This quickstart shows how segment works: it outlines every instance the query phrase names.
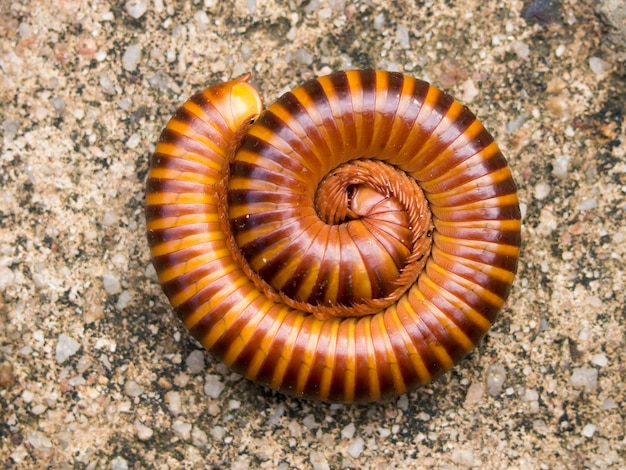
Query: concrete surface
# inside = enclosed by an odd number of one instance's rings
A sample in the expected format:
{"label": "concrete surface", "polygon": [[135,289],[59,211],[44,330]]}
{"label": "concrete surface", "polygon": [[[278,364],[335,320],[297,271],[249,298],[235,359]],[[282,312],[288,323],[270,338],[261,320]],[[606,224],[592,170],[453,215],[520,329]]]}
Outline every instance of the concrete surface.
{"label": "concrete surface", "polygon": [[[4,468],[162,468],[381,468],[495,469],[626,468],[625,407],[626,130],[624,120],[626,96],[623,39],[606,18],[619,18],[624,2],[600,2],[619,11],[598,16],[594,0],[526,2],[519,1],[249,0],[245,2],[138,0],[112,2],[79,0],[7,1],[0,2],[0,460]],[[497,138],[517,178],[524,217],[522,261],[510,300],[491,333],[470,357],[439,381],[392,402],[367,406],[324,405],[287,398],[241,379],[218,364],[189,337],[173,315],[155,279],[146,244],[142,204],[149,155],[168,117],[184,99],[203,86],[251,71],[268,102],[308,78],[338,69],[372,67],[406,72],[439,85],[470,106]]]}

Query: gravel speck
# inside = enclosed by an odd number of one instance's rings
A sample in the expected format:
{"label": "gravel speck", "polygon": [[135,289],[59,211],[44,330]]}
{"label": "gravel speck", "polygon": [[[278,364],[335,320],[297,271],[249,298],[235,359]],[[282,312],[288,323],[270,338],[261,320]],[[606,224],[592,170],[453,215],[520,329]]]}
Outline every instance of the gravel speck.
{"label": "gravel speck", "polygon": [[179,420],[175,420],[172,425],[172,429],[175,435],[182,439],[186,441],[190,440],[191,436],[192,424]]}
{"label": "gravel speck", "polygon": [[211,435],[216,441],[221,442],[223,439],[226,433],[225,429],[221,426],[214,426],[211,430]]}
{"label": "gravel speck", "polygon": [[364,450],[365,444],[364,440],[360,437],[358,437],[352,441],[348,447],[348,454],[353,458],[358,458]]}
{"label": "gravel speck", "polygon": [[55,357],[57,363],[61,364],[66,361],[69,357],[73,356],[80,348],[80,344],[76,341],[68,336],[64,334],[59,334],[58,339]]}
{"label": "gravel speck", "polygon": [[603,75],[609,71],[611,67],[609,63],[597,57],[591,57],[589,60],[589,64],[590,68],[594,74],[599,75],[597,76]]}
{"label": "gravel speck", "polygon": [[330,467],[326,458],[321,451],[311,451],[309,458],[311,464],[314,470],[330,470]]}
{"label": "gravel speck", "polygon": [[474,467],[474,455],[472,450],[468,449],[453,449],[451,455],[451,460],[458,465],[466,467]]}
{"label": "gravel speck", "polygon": [[598,370],[594,368],[578,368],[573,370],[570,380],[572,386],[576,388],[584,388],[589,391],[595,390],[597,386]]}
{"label": "gravel speck", "polygon": [[468,389],[465,400],[465,405],[471,405],[477,403],[481,401],[484,393],[484,389],[482,383],[472,383]]}
{"label": "gravel speck", "polygon": [[176,416],[180,414],[182,410],[182,405],[181,396],[179,392],[175,391],[168,391],[164,397],[166,404],[167,402],[169,412],[173,415]]}
{"label": "gravel speck", "polygon": [[398,25],[396,29],[395,40],[398,45],[404,49],[410,49],[409,31],[406,27],[402,25]]}
{"label": "gravel speck", "polygon": [[122,290],[120,280],[115,274],[109,273],[103,275],[102,279],[104,288],[108,295],[112,295],[119,294]]}
{"label": "gravel speck", "polygon": [[577,210],[578,209],[582,211],[586,211],[594,209],[598,207],[598,203],[596,199],[592,197],[586,197],[588,198],[584,198],[577,206]]}
{"label": "gravel speck", "polygon": [[296,51],[295,58],[295,60],[299,63],[305,65],[311,65],[313,62],[313,57],[306,49],[302,48],[301,48]]}
{"label": "gravel speck", "polygon": [[586,424],[588,425],[585,425],[581,432],[582,435],[588,438],[592,438],[595,433],[596,429],[597,429],[595,425],[591,424]]}
{"label": "gravel speck", "polygon": [[185,364],[190,374],[198,374],[204,371],[205,365],[204,359],[204,355],[203,351],[199,350],[193,350],[189,355],[185,361]]}
{"label": "gravel speck", "polygon": [[140,59],[142,51],[140,46],[137,44],[132,44],[127,48],[122,57],[122,65],[125,70],[129,72],[134,72],[136,69]]}
{"label": "gravel speck", "polygon": [[192,444],[196,447],[203,448],[207,446],[209,442],[207,434],[203,431],[197,427],[193,427],[191,434]]}
{"label": "gravel speck", "polygon": [[137,147],[141,142],[141,135],[138,133],[133,133],[128,139],[126,142],[126,147],[130,148],[128,149],[133,149]]}
{"label": "gravel speck", "polygon": [[541,200],[545,199],[550,193],[551,187],[550,185],[544,182],[539,182],[535,187],[534,195],[536,199]]}
{"label": "gravel speck", "polygon": [[501,394],[505,380],[507,375],[505,367],[500,364],[495,363],[489,366],[487,373],[486,379],[487,385],[487,392],[492,396],[498,396]]}
{"label": "gravel speck", "polygon": [[7,267],[0,267],[0,292],[5,292],[6,288],[13,285],[15,281],[15,276],[12,270]]}
{"label": "gravel speck", "polygon": [[111,464],[111,470],[128,470],[129,466],[128,467],[128,462],[122,457],[121,456],[117,456],[112,459]]}
{"label": "gravel speck", "polygon": [[138,397],[144,393],[144,391],[142,387],[134,381],[130,380],[125,383],[124,387],[124,391],[128,396],[133,397]]}
{"label": "gravel speck", "polygon": [[125,309],[128,305],[132,299],[132,295],[129,291],[125,290],[123,291],[122,291],[116,303],[116,309],[120,311]]}
{"label": "gravel speck", "polygon": [[205,378],[204,393],[214,399],[218,398],[226,386],[220,381],[220,376],[212,374],[207,374]]}
{"label": "gravel speck", "polygon": [[128,0],[125,4],[125,9],[128,14],[135,19],[140,18],[147,10],[147,2],[144,0]]}
{"label": "gravel speck", "polygon": [[553,162],[553,167],[552,174],[557,177],[563,179],[567,178],[569,165],[571,158],[570,156],[560,156],[555,158]]}
{"label": "gravel speck", "polygon": [[347,439],[352,439],[354,436],[356,429],[354,423],[353,424],[352,422],[347,425],[341,430],[341,434],[342,438]]}
{"label": "gravel speck", "polygon": [[142,441],[146,441],[150,439],[153,435],[154,433],[152,429],[139,421],[135,421],[135,427],[137,431],[137,435],[138,439]]}

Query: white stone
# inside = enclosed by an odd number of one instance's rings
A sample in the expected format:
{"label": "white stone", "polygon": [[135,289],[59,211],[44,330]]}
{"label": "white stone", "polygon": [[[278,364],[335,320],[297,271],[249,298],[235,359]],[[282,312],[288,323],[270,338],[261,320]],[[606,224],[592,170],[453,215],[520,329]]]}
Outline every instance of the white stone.
{"label": "white stone", "polygon": [[597,75],[602,75],[609,71],[611,67],[609,63],[597,57],[590,57],[589,60],[589,65],[592,72]]}
{"label": "white stone", "polygon": [[501,394],[505,380],[507,375],[506,370],[502,365],[496,363],[488,367],[486,380],[487,384],[487,392],[492,396],[497,396]]}
{"label": "white stone", "polygon": [[76,341],[68,336],[64,334],[60,334],[58,338],[55,357],[57,363],[61,364],[66,361],[69,357],[73,356],[80,348],[80,344]]}
{"label": "white stone", "polygon": [[137,435],[138,439],[142,441],[146,441],[150,439],[153,435],[154,434],[153,430],[139,421],[137,421],[136,420],[135,427],[137,431]]}
{"label": "white stone", "polygon": [[212,374],[207,374],[205,378],[205,382],[204,389],[205,394],[215,399],[219,397],[223,390],[224,390],[225,386],[220,380],[220,376]]}
{"label": "white stone", "polygon": [[355,438],[350,444],[348,448],[348,454],[353,458],[358,458],[364,450],[365,444],[364,440],[360,437]]}
{"label": "white stone", "polygon": [[185,361],[185,364],[188,370],[192,374],[198,374],[202,372],[205,368],[204,355],[203,351],[199,350],[193,350],[189,355]]}
{"label": "white stone", "polygon": [[118,294],[122,291],[121,284],[119,278],[115,275],[111,273],[103,274],[102,281],[103,279],[103,286],[108,295],[113,295]]}
{"label": "white stone", "polygon": [[472,449],[453,449],[451,456],[451,460],[458,465],[466,467],[474,467],[474,457]]}
{"label": "white stone", "polygon": [[351,422],[341,430],[341,434],[342,438],[348,439],[352,439],[355,433],[356,428],[355,427],[354,423]]}
{"label": "white stone", "polygon": [[133,397],[137,397],[143,394],[144,392],[143,388],[133,380],[130,380],[125,383],[124,387],[124,391],[128,396]]}
{"label": "white stone", "polygon": [[0,267],[0,292],[5,292],[6,288],[12,286],[15,281],[15,276],[11,269],[4,267]]}
{"label": "white stone", "polygon": [[137,44],[132,44],[127,48],[122,57],[122,65],[125,70],[129,72],[134,72],[136,69],[138,64],[141,57],[142,51],[141,47]]}
{"label": "white stone", "polygon": [[581,434],[584,436],[588,438],[592,438],[595,433],[596,429],[596,426],[592,424],[588,424],[582,429]]}
{"label": "white stone", "polygon": [[311,451],[309,458],[311,464],[314,470],[330,470],[330,467],[326,458],[321,451]]}
{"label": "white stone", "polygon": [[176,416],[181,413],[182,409],[182,403],[180,393],[177,391],[170,391],[165,394],[164,399],[168,406],[168,409],[172,415]]}
{"label": "white stone", "polygon": [[175,435],[182,439],[186,441],[190,440],[191,436],[192,424],[179,420],[175,420],[172,425],[172,429]]}
{"label": "white stone", "polygon": [[594,368],[578,368],[574,369],[572,375],[570,379],[571,385],[576,388],[584,388],[590,391],[595,390],[597,386],[598,370]]}
{"label": "white stone", "polygon": [[144,0],[128,0],[125,4],[125,9],[128,14],[132,17],[136,19],[140,18],[147,10],[147,2]]}

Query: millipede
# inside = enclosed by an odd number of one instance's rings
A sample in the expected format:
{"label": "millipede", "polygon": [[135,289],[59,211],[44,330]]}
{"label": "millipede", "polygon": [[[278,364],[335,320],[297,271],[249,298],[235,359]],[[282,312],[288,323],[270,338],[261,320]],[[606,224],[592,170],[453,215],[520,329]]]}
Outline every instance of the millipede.
{"label": "millipede", "polygon": [[397,396],[430,382],[457,364],[489,330],[509,295],[517,268],[521,239],[521,220],[517,191],[509,167],[495,140],[471,111],[437,87],[404,74],[375,70],[350,70],[313,79],[281,96],[266,108],[248,75],[204,89],[187,100],[167,123],[153,153],[146,186],[146,225],[152,261],[164,292],[187,330],[212,354],[239,374],[289,395],[330,402],[369,402]]}

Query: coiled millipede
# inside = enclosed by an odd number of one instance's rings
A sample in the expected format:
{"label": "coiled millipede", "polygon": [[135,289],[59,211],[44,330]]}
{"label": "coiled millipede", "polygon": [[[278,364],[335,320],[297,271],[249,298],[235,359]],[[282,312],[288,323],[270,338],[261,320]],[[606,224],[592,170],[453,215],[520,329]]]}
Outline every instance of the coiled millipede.
{"label": "coiled millipede", "polygon": [[311,81],[283,95],[264,111],[261,97],[248,81],[249,75],[204,89],[184,103],[164,128],[152,159],[147,182],[146,217],[151,256],[163,288],[181,321],[206,348],[238,373],[291,395],[338,402],[371,401],[402,394],[439,376],[466,355],[489,329],[510,292],[519,256],[521,222],[516,187],[507,164],[492,136],[466,107],[432,85],[399,73],[365,70],[334,73]]}

